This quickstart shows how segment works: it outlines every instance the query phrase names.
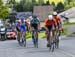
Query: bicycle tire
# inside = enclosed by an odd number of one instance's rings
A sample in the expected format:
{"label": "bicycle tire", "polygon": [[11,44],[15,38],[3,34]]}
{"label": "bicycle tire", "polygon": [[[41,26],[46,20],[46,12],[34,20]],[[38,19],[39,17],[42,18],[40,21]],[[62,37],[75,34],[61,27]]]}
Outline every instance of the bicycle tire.
{"label": "bicycle tire", "polygon": [[51,45],[52,49],[51,51],[54,52],[54,41]]}
{"label": "bicycle tire", "polygon": [[23,38],[22,36],[22,46],[26,47],[26,39],[22,33]]}
{"label": "bicycle tire", "polygon": [[36,32],[34,32],[34,47],[37,48],[38,48],[38,40],[36,36]]}
{"label": "bicycle tire", "polygon": [[[54,41],[53,40],[51,41],[51,39],[49,35],[49,51],[54,52],[54,46],[56,46],[54,45]],[[50,34],[50,33],[49,33]],[[51,42],[50,41],[51,41]]]}
{"label": "bicycle tire", "polygon": [[59,36],[60,35],[56,34],[55,39],[55,48],[59,48]]}
{"label": "bicycle tire", "polygon": [[26,47],[26,38],[24,38],[24,42],[23,43],[24,47]]}
{"label": "bicycle tire", "polygon": [[[52,46],[50,40],[52,40],[50,39],[50,35],[49,35],[49,51],[51,51],[52,48],[51,46]],[[50,34],[50,33],[49,33]]]}
{"label": "bicycle tire", "polygon": [[59,38],[57,38],[56,46],[58,47],[55,48],[59,48]]}

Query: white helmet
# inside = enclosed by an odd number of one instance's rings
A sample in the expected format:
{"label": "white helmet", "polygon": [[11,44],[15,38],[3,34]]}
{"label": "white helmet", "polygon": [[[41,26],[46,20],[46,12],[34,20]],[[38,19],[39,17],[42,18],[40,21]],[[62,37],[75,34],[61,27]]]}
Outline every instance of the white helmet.
{"label": "white helmet", "polygon": [[52,14],[51,16],[50,14],[48,17],[49,20],[52,20],[53,18]]}
{"label": "white helmet", "polygon": [[29,19],[32,19],[32,16],[29,16]]}
{"label": "white helmet", "polygon": [[53,12],[53,15],[57,15],[57,12]]}

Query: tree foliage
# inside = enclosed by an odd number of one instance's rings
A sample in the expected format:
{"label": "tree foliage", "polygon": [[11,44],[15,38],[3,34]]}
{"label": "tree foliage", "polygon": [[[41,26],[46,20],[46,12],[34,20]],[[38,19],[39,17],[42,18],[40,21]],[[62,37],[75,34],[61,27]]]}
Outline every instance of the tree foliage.
{"label": "tree foliage", "polygon": [[9,10],[8,6],[3,4],[2,0],[0,0],[0,17],[1,19],[5,19],[9,14]]}
{"label": "tree foliage", "polygon": [[60,1],[57,5],[55,10],[59,13],[60,12],[64,11],[64,4],[61,2]]}
{"label": "tree foliage", "polygon": [[52,2],[51,5],[55,7],[55,2]]}
{"label": "tree foliage", "polygon": [[15,9],[17,12],[21,12],[32,11],[33,9],[34,4],[35,5],[39,5],[38,4],[35,0],[32,0],[32,2],[26,2],[26,0],[21,0],[19,4],[18,2],[15,7]]}
{"label": "tree foliage", "polygon": [[67,0],[67,3],[70,4],[70,2],[74,1],[72,0]]}
{"label": "tree foliage", "polygon": [[[75,0],[70,0],[72,1],[67,0],[65,1],[66,5],[65,6],[65,10],[66,10],[70,8],[75,7]],[[68,3],[67,4],[67,2],[68,2]]]}
{"label": "tree foliage", "polygon": [[47,2],[46,0],[46,5],[50,5],[50,4],[49,0]]}

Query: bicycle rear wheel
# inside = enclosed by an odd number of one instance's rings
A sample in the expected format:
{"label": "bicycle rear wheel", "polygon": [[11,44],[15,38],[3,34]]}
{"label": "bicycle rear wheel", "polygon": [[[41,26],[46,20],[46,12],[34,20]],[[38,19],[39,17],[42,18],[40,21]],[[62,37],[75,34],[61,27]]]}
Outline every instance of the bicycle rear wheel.
{"label": "bicycle rear wheel", "polygon": [[49,51],[54,52],[54,45],[55,47],[54,42],[51,42],[49,45]]}
{"label": "bicycle rear wheel", "polygon": [[26,38],[23,38],[23,46],[26,47]]}
{"label": "bicycle rear wheel", "polygon": [[59,34],[57,32],[55,40],[55,48],[59,48]]}
{"label": "bicycle rear wheel", "polygon": [[26,40],[25,33],[23,33],[22,36],[22,46],[26,47]]}

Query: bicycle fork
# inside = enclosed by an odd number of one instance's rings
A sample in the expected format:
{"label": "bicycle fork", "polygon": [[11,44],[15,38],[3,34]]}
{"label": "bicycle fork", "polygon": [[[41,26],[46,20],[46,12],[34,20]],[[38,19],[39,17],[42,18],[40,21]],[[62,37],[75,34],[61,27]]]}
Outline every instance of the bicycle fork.
{"label": "bicycle fork", "polygon": [[50,36],[49,34],[49,41],[50,48],[49,46],[49,51],[52,51],[53,53],[54,49],[54,38],[52,38],[53,34],[52,36],[52,32],[50,33],[50,32],[48,33],[51,34]]}
{"label": "bicycle fork", "polygon": [[38,37],[35,36],[37,36],[35,31],[34,33],[33,31],[32,36],[32,38],[34,46],[38,48]]}

